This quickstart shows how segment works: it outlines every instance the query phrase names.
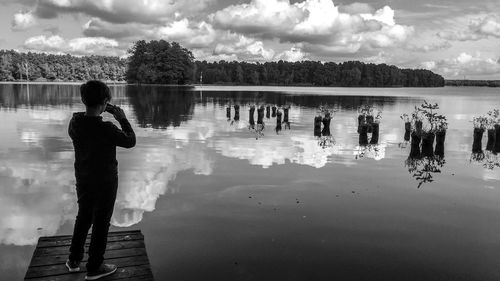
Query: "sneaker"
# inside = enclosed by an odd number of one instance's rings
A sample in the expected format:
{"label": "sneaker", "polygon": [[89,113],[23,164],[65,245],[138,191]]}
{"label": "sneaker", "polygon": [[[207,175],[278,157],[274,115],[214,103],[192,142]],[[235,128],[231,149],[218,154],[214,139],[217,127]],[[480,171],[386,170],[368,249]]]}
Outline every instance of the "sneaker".
{"label": "sneaker", "polygon": [[79,272],[80,270],[80,266],[79,268],[80,261],[71,261],[68,259],[65,264],[68,269],[69,272]]}
{"label": "sneaker", "polygon": [[86,276],[85,279],[86,280],[96,280],[103,277],[110,275],[116,272],[117,268],[117,266],[116,265],[108,264],[101,264],[101,266],[97,269],[92,271],[88,271]]}

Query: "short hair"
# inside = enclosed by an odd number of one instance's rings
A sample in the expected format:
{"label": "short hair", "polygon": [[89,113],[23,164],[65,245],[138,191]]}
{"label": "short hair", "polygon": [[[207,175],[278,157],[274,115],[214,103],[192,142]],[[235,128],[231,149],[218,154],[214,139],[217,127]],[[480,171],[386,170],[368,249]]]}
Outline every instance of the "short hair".
{"label": "short hair", "polygon": [[82,101],[86,106],[91,107],[102,104],[106,100],[111,100],[111,97],[109,88],[106,84],[101,81],[95,80],[90,80],[80,86],[80,92]]}

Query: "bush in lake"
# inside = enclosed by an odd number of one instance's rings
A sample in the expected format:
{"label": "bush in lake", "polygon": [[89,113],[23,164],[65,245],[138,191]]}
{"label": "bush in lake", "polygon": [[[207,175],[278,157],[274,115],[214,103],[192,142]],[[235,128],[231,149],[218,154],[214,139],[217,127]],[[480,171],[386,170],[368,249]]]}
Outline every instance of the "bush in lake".
{"label": "bush in lake", "polygon": [[[500,117],[500,109],[495,109],[488,112],[486,115],[475,117],[474,116],[472,121],[474,130],[473,131],[473,137],[472,152],[470,162],[482,163],[485,168],[492,169],[500,166],[496,153],[500,152]],[[485,130],[487,131],[487,136],[486,153],[483,152],[482,147],[482,137]]]}
{"label": "bush in lake", "polygon": [[378,144],[380,122],[382,118],[382,111],[375,108],[371,105],[363,105],[358,108],[358,122],[359,144],[362,145],[368,145],[368,133],[372,133],[371,134],[370,144]]}
{"label": "bush in lake", "polygon": [[448,125],[447,118],[438,113],[439,105],[436,103],[425,102],[419,106],[415,106],[415,110],[410,114],[404,114],[400,117],[405,123],[405,141],[408,141],[411,135],[411,148],[408,157],[404,164],[408,168],[408,172],[419,182],[418,187],[425,183],[432,182],[434,174],[441,172],[441,167],[445,165],[444,153],[446,132]]}

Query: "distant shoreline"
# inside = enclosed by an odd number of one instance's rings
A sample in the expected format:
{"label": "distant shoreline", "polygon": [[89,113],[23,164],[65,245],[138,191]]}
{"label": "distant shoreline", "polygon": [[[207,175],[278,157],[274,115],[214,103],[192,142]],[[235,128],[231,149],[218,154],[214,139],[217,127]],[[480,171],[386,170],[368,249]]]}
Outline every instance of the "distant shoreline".
{"label": "distant shoreline", "polygon": [[[216,84],[187,84],[183,85],[171,84],[148,84],[128,83],[124,81],[103,81],[107,84],[111,86],[115,85],[120,86],[132,85],[143,86],[153,86],[176,87],[193,87],[199,89],[205,87],[246,87],[250,88],[255,87],[282,87],[287,88],[287,87],[310,88],[436,88],[434,87],[405,87],[401,86],[381,87],[359,87],[325,86],[320,86],[299,84],[295,85],[294,84],[284,85],[260,85]],[[446,80],[444,87],[500,87],[500,80]],[[3,84],[37,85],[81,85],[87,81],[9,81],[0,81],[0,85]]]}
{"label": "distant shoreline", "polygon": [[[0,81],[0,84],[22,84],[27,85],[25,84],[32,85],[80,85],[86,82],[87,81],[28,81],[30,82],[24,81]],[[122,81],[102,81],[109,85],[126,85],[129,83]]]}
{"label": "distant shoreline", "polygon": [[500,80],[456,80],[448,79],[450,80],[445,80],[445,86],[458,87],[500,87]]}

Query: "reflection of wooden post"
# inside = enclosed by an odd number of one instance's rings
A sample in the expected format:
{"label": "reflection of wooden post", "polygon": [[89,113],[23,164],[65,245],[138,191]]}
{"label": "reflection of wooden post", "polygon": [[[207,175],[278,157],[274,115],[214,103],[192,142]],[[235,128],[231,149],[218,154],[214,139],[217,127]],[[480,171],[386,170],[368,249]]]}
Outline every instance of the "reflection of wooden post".
{"label": "reflection of wooden post", "polygon": [[257,119],[257,124],[263,124],[264,112],[265,108],[263,106],[261,107],[257,110],[257,111],[258,121]]}
{"label": "reflection of wooden post", "polygon": [[324,136],[331,136],[330,129],[330,127],[323,127],[322,132],[321,130],[321,135]]}
{"label": "reflection of wooden post", "polygon": [[316,116],[314,119],[314,136],[319,137],[321,136],[321,126],[323,118],[320,116]]}
{"label": "reflection of wooden post", "polygon": [[272,109],[272,117],[276,117],[277,113],[277,109],[276,106],[273,106]]}
{"label": "reflection of wooden post", "polygon": [[372,115],[368,115],[367,117],[366,115],[366,122],[368,125],[368,133],[372,133],[372,126],[374,122],[374,117]]}
{"label": "reflection of wooden post", "polygon": [[486,148],[487,151],[493,151],[495,146],[496,138],[496,134],[495,129],[488,129],[487,134],[488,136]]}
{"label": "reflection of wooden post", "polygon": [[474,153],[478,153],[482,152],[482,139],[484,131],[484,129],[480,128],[474,128],[473,135],[473,139],[472,152]]}
{"label": "reflection of wooden post", "polygon": [[374,121],[374,117],[372,115],[368,115],[367,117],[366,115],[366,121],[368,124],[372,124]]}
{"label": "reflection of wooden post", "polygon": [[270,117],[270,106],[267,106],[266,109],[266,118],[269,119]]}
{"label": "reflection of wooden post", "polygon": [[325,113],[325,117],[323,117],[322,121],[323,125],[323,129],[321,133],[322,133],[323,136],[329,136],[331,135],[330,131],[330,127],[331,119],[330,113],[326,112],[328,113]]}
{"label": "reflection of wooden post", "polygon": [[405,141],[409,141],[410,139],[411,132],[409,131],[405,131],[404,139]]}
{"label": "reflection of wooden post", "polygon": [[378,144],[379,138],[379,123],[373,123],[371,127],[372,127],[372,135],[370,140],[370,144]]}
{"label": "reflection of wooden post", "polygon": [[422,131],[423,125],[422,121],[415,121],[415,130],[417,133],[421,133]]}
{"label": "reflection of wooden post", "polygon": [[405,132],[410,132],[411,130],[411,122],[405,122]]}
{"label": "reflection of wooden post", "polygon": [[322,118],[322,122],[324,127],[328,127],[328,128],[330,127],[331,119],[330,114],[328,113],[324,115],[326,116]]}
{"label": "reflection of wooden post", "polygon": [[495,126],[494,124],[495,132],[495,144],[493,152],[495,153],[499,153],[500,151],[500,124],[496,124]]}
{"label": "reflection of wooden post", "polygon": [[411,130],[411,123],[409,122],[405,122],[405,130],[404,141],[408,141],[410,140]]}
{"label": "reflection of wooden post", "polygon": [[410,153],[409,157],[413,159],[417,159],[421,157],[420,146],[421,139],[420,135],[415,132],[414,131],[411,135],[411,146]]}
{"label": "reflection of wooden post", "polygon": [[316,116],[314,119],[314,130],[318,130],[321,131],[322,117],[320,116]]}
{"label": "reflection of wooden post", "polygon": [[368,143],[368,134],[367,136],[368,130],[368,124],[363,123],[359,128],[359,145],[367,145]]}
{"label": "reflection of wooden post", "polygon": [[427,132],[423,134],[422,143],[422,155],[425,157],[430,157],[434,155],[434,146],[435,134],[431,132]]}
{"label": "reflection of wooden post", "polygon": [[235,114],[234,119],[236,121],[238,121],[240,117],[240,111],[239,113],[240,106],[238,105],[234,105]]}
{"label": "reflection of wooden post", "polygon": [[358,128],[357,132],[360,133],[360,129],[361,125],[365,123],[365,119],[366,120],[364,115],[360,114],[358,117]]}
{"label": "reflection of wooden post", "polygon": [[277,111],[276,114],[276,133],[277,133],[282,130],[282,121],[281,123],[282,113],[279,111]]}
{"label": "reflection of wooden post", "polygon": [[251,128],[254,128],[255,123],[254,118],[255,106],[251,106],[249,112],[249,121]]}
{"label": "reflection of wooden post", "polygon": [[440,131],[436,133],[436,143],[434,155],[441,157],[444,157],[444,146],[446,134],[446,131]]}

